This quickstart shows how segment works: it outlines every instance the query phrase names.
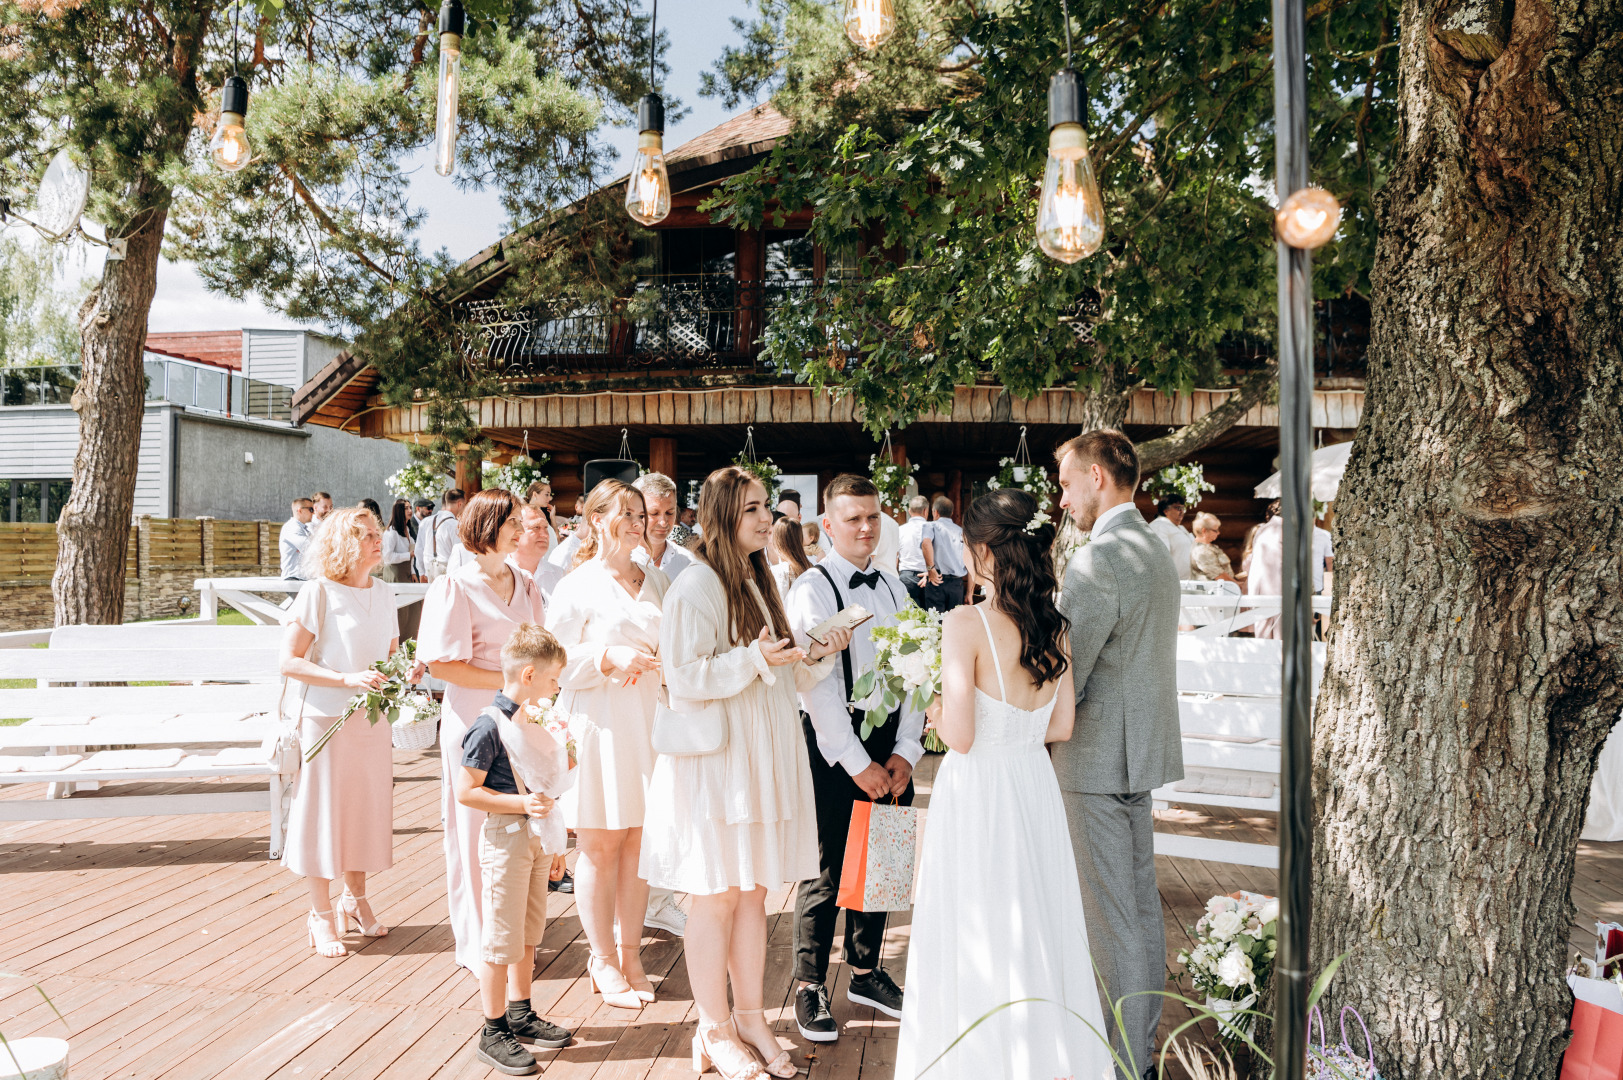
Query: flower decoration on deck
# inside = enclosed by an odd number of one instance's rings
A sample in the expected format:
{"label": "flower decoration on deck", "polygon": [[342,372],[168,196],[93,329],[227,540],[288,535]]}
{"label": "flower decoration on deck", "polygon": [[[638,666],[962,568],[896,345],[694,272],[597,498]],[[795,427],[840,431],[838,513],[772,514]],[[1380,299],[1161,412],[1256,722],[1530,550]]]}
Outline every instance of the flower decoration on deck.
{"label": "flower decoration on deck", "polygon": [[1204,493],[1216,492],[1215,486],[1204,481],[1202,464],[1192,462],[1187,464],[1168,466],[1144,481],[1142,489],[1158,501],[1169,496],[1182,499],[1186,510],[1193,510],[1199,505]]}
{"label": "flower decoration on deck", "polygon": [[411,501],[421,498],[437,501],[451,484],[447,477],[439,474],[421,462],[413,461],[400,469],[386,479],[386,486],[395,497]]}

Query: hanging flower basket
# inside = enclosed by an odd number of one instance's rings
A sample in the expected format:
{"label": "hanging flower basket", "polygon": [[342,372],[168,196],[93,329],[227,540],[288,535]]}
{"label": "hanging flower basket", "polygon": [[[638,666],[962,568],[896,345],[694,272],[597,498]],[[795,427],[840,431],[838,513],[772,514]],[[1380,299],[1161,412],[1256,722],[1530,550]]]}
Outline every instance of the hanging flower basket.
{"label": "hanging flower basket", "polygon": [[906,497],[908,488],[918,469],[916,464],[905,466],[894,462],[889,431],[886,431],[881,451],[870,457],[870,476],[878,491],[882,506],[892,511],[901,508]]}
{"label": "hanging flower basket", "polygon": [[448,478],[437,473],[421,462],[411,462],[386,479],[386,486],[395,497],[413,501],[420,498],[437,501],[451,484]]}
{"label": "hanging flower basket", "polygon": [[1039,512],[1046,513],[1053,504],[1055,488],[1045,470],[1031,463],[1025,426],[1021,426],[1020,440],[1014,456],[999,459],[999,472],[992,478],[991,485],[994,489],[1018,488],[1032,495],[1037,500]]}
{"label": "hanging flower basket", "polygon": [[487,489],[506,490],[521,499],[526,498],[530,486],[537,482],[551,482],[545,467],[550,463],[550,456],[544,453],[533,459],[526,454],[516,455],[508,464],[498,466],[486,461],[483,467],[483,486]]}
{"label": "hanging flower basket", "polygon": [[1193,510],[1199,505],[1204,493],[1216,492],[1216,487],[1204,481],[1202,464],[1190,463],[1183,465],[1173,465],[1159,471],[1143,482],[1142,489],[1158,502],[1163,498],[1170,497],[1182,499],[1186,510]]}
{"label": "hanging flower basket", "polygon": [[749,473],[762,483],[766,490],[769,504],[776,506],[778,492],[781,487],[781,471],[770,457],[761,458],[757,457],[753,440],[753,426],[747,428],[745,448],[733,459],[733,464]]}

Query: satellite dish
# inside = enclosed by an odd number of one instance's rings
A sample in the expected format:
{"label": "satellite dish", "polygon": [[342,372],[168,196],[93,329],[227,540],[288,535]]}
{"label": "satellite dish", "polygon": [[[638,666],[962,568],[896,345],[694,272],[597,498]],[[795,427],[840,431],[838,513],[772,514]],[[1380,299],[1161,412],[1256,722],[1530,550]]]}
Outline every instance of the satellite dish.
{"label": "satellite dish", "polygon": [[76,166],[65,148],[58,151],[50,163],[41,182],[30,223],[40,234],[53,241],[69,239],[77,227],[86,203],[90,184],[89,173]]}

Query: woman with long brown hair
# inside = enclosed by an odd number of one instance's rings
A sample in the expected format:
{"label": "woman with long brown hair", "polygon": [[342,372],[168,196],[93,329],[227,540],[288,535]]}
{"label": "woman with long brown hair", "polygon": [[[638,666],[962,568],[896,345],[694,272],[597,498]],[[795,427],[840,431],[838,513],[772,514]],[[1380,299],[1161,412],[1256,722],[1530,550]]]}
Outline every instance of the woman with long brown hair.
{"label": "woman with long brown hair", "polygon": [[800,729],[796,693],[832,673],[832,657],[849,643],[850,631],[835,632],[809,652],[797,648],[765,555],[773,521],[764,485],[739,467],[712,472],[700,494],[698,560],[667,593],[659,648],[672,709],[679,714],[719,706],[725,718],[726,741],[714,754],[659,757],[648,794],[648,816],[640,872],[651,885],[692,895],[684,952],[701,1025],[693,1043],[696,1067],[715,1066],[725,1080],[796,1074],[763,1014],[763,986],[767,931],[765,900],[767,891],[817,875],[820,859],[808,753]]}
{"label": "woman with long brown hair", "polygon": [[578,747],[577,785],[562,799],[566,821],[577,833],[576,903],[591,952],[588,972],[606,1004],[635,1009],[654,1000],[654,991],[639,957],[649,887],[637,875],[645,812],[645,790],[656,764],[651,739],[654,711],[659,699],[661,602],[669,582],[661,572],[632,560],[643,541],[647,514],[641,492],[612,478],[598,483],[583,503],[582,514],[590,529],[574,558],[574,569],[555,586],[546,625],[568,652],[569,659],[560,678],[559,704],[577,717],[572,731]]}
{"label": "woman with long brown hair", "polygon": [[770,569],[781,599],[787,596],[790,585],[803,573],[811,569],[812,561],[808,556],[804,543],[804,531],[801,523],[784,516],[773,525],[771,537],[771,546],[778,554],[778,560]]}

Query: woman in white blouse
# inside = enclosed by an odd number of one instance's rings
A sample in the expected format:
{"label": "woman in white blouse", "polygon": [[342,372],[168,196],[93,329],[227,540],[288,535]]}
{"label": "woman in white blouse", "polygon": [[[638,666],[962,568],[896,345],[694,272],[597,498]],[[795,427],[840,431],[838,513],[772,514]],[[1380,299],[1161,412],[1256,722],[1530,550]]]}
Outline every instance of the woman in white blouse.
{"label": "woman in white blouse", "polygon": [[[412,539],[409,532],[409,507],[405,499],[395,499],[387,526],[383,530],[383,559],[382,576],[385,581],[395,583],[411,583],[414,579],[412,561],[414,552]],[[397,610],[397,619],[401,640],[415,639],[418,633],[422,603],[418,601]]]}
{"label": "woman in white blouse", "polygon": [[547,627],[569,651],[557,703],[576,716],[572,729],[578,748],[578,782],[563,800],[565,819],[577,833],[576,904],[591,951],[588,972],[606,1004],[636,1009],[656,998],[640,961],[640,944],[649,887],[637,873],[645,814],[645,788],[653,772],[652,723],[660,689],[659,640],[662,598],[669,582],[661,572],[632,560],[643,539],[647,514],[641,492],[617,480],[604,480],[590,493],[581,510],[590,530],[574,560],[575,568],[556,587],[548,607]]}
{"label": "woman in white blouse", "polygon": [[652,886],[690,893],[693,901],[683,948],[701,1024],[693,1044],[696,1063],[715,1066],[726,1080],[761,1076],[794,1077],[796,1070],[763,1014],[763,984],[767,937],[766,892],[818,874],[819,850],[810,766],[798,716],[797,694],[833,671],[833,657],[849,643],[850,631],[835,632],[808,653],[796,647],[764,554],[773,520],[762,483],[740,468],[728,467],[711,474],[700,495],[698,562],[686,570],[667,595],[659,648],[672,709],[679,713],[719,704],[726,718],[726,742],[718,752],[704,756],[660,756],[650,785],[641,872]]}
{"label": "woman in white blouse", "polygon": [[779,560],[770,569],[781,599],[787,596],[789,588],[801,574],[811,569],[812,563],[804,544],[804,534],[801,523],[787,517],[778,520],[772,528],[770,550],[776,551]]}

